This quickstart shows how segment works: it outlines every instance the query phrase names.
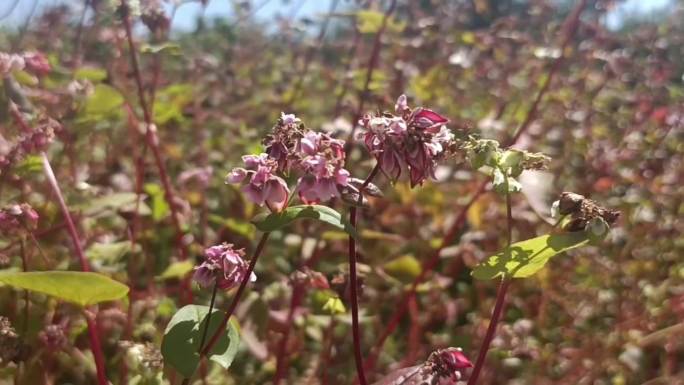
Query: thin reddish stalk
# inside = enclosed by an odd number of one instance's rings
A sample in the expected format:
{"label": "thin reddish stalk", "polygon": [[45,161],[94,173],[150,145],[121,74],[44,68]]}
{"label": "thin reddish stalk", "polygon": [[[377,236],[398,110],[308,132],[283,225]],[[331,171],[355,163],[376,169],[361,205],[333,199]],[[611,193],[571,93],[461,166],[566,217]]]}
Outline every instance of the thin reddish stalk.
{"label": "thin reddish stalk", "polygon": [[[497,296],[495,306],[483,341],[479,351],[475,366],[468,381],[468,385],[475,385],[485,362],[486,356],[492,341],[496,333],[496,329],[502,313],[505,304],[505,300],[508,288],[511,282],[511,277],[504,276],[497,292]],[[506,192],[507,233],[507,247],[510,248],[512,241],[513,220],[512,215],[511,195],[509,191],[508,179],[506,178],[505,188]]]}
{"label": "thin reddish stalk", "polygon": [[[87,272],[91,270],[86,259],[81,241],[73,221],[58,184],[46,153],[41,153],[45,175],[53,191],[56,196],[67,225],[67,229],[70,236],[81,267],[82,271]],[[108,381],[106,377],[104,363],[104,355],[102,350],[97,322],[94,317],[92,320],[86,309],[86,317],[91,350],[93,354],[95,362],[98,382],[99,385],[107,385]]]}
{"label": "thin reddish stalk", "polygon": [[273,382],[274,385],[279,385],[281,381],[284,377],[288,367],[286,355],[287,349],[287,345],[294,318],[295,309],[300,306],[305,291],[301,284],[294,283],[295,286],[292,293],[291,300],[286,322],[286,327],[281,340],[279,343],[276,364],[276,373]]}
{"label": "thin reddish stalk", "polygon": [[398,326],[402,318],[408,310],[408,305],[412,297],[416,294],[417,288],[427,277],[430,272],[436,267],[440,259],[440,254],[443,248],[448,246],[452,243],[463,226],[464,225],[468,210],[486,190],[489,181],[485,181],[480,184],[478,189],[470,200],[462,207],[453,223],[443,238],[439,248],[437,248],[423,265],[420,274],[415,279],[408,291],[405,293],[397,306],[397,309],[390,318],[385,329],[375,343],[373,352],[369,355],[364,365],[367,371],[372,370],[385,342]]}
{"label": "thin reddish stalk", "polygon": [[[289,365],[289,361],[286,356],[287,350],[287,344],[294,320],[294,315],[296,308],[300,306],[306,292],[307,287],[295,281],[293,284],[293,290],[287,317],[283,336],[279,344],[276,359],[276,373],[274,377],[273,384],[278,385],[280,381],[284,378]],[[312,255],[303,263],[303,267],[311,267],[317,262],[321,255],[322,248],[318,247],[318,241]]]}
{"label": "thin reddish stalk", "polygon": [[135,81],[137,88],[138,98],[143,114],[145,125],[145,135],[148,145],[152,150],[153,156],[157,167],[164,191],[164,196],[170,208],[172,220],[176,233],[176,241],[181,260],[187,259],[187,252],[182,240],[184,233],[181,225],[174,192],[166,168],[159,146],[159,140],[155,129],[151,110],[149,105],[146,100],[135,42],[133,40],[132,27],[128,9],[125,1],[121,1],[122,15],[122,19],[124,24],[130,55],[131,64]]}
{"label": "thin reddish stalk", "polygon": [[329,10],[322,24],[318,36],[316,40],[316,44],[308,49],[305,55],[303,67],[302,71],[295,84],[294,89],[290,97],[285,104],[288,109],[291,106],[293,102],[297,100],[303,84],[308,72],[311,62],[314,57],[314,54],[320,50],[323,44],[330,20],[340,0],[332,0]]}
{"label": "thin reddish stalk", "polygon": [[504,307],[505,299],[508,288],[511,282],[510,278],[503,278],[499,287],[495,305],[487,331],[477,358],[475,366],[467,384],[468,385],[472,385],[476,384],[480,373],[484,365],[484,361],[486,357],[490,344],[494,337],[497,326],[501,316],[502,311]]}
{"label": "thin reddish stalk", "polygon": [[[363,358],[361,350],[361,340],[358,316],[358,292],[357,262],[356,239],[350,234],[348,244],[350,279],[349,283],[351,300],[352,328],[355,361],[358,379],[361,385],[366,385],[367,382],[363,365]],[[363,201],[363,191],[371,182],[380,170],[380,164],[376,163],[374,167],[359,189],[358,205],[360,206]],[[353,228],[357,228],[357,207],[351,206],[349,213],[349,222]]]}
{"label": "thin reddish stalk", "polygon": [[[414,281],[410,289],[402,298],[385,329],[376,342],[373,355],[369,356],[365,364],[367,370],[372,370],[375,365],[375,361],[387,339],[397,327],[400,321],[407,311],[408,300],[415,295],[418,286],[436,266],[439,260],[439,254],[442,248],[453,242],[455,235],[462,228],[468,208],[483,194],[488,183],[486,180],[467,205],[459,212],[458,217],[442,240],[441,245],[423,267],[421,273]],[[520,137],[525,133],[536,116],[539,106],[563,60],[563,54],[552,65],[545,82],[539,90],[531,107],[527,110],[525,118],[512,138],[506,143],[506,147],[515,144]],[[583,9],[586,4],[586,0],[581,0],[566,20],[563,39],[561,45],[563,52],[576,32],[579,25],[579,18]]]}
{"label": "thin reddish stalk", "polygon": [[390,5],[384,13],[380,28],[375,35],[374,43],[367,67],[366,75],[363,89],[359,95],[359,103],[352,121],[352,128],[348,139],[348,143],[352,143],[356,127],[356,123],[359,119],[364,111],[366,99],[368,98],[369,90],[373,75],[379,59],[380,53],[382,36],[386,29],[390,17],[396,8],[397,0],[392,0]]}
{"label": "thin reddish stalk", "polygon": [[208,353],[213,347],[218,340],[221,334],[224,332],[231,317],[234,312],[245,289],[259,257],[264,249],[270,233],[266,232],[262,236],[255,250],[246,273],[241,282],[223,319],[219,328],[214,333],[207,344],[200,350],[200,358],[207,355]]}

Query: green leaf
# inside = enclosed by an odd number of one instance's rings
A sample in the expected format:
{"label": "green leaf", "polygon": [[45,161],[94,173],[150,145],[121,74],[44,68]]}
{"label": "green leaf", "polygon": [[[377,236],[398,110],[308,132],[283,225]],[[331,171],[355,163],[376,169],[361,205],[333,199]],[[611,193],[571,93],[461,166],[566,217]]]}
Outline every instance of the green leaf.
{"label": "green leaf", "polygon": [[403,255],[384,264],[383,268],[387,274],[403,282],[411,282],[421,273],[422,269],[420,262],[412,255]]}
{"label": "green leaf", "polygon": [[15,171],[19,174],[23,176],[43,172],[43,168],[42,157],[38,155],[29,155],[22,160],[15,168]]}
{"label": "green leaf", "polygon": [[[135,193],[121,192],[123,193],[116,193],[92,199],[88,203],[77,206],[83,210],[83,214],[88,215],[93,215],[106,210],[116,210],[131,206],[134,207],[137,196]],[[141,206],[143,205],[141,201]]]}
{"label": "green leaf", "polygon": [[122,242],[104,243],[93,243],[86,252],[87,259],[100,261],[111,264],[118,261],[132,250],[131,243],[130,241],[120,241]]}
{"label": "green leaf", "polygon": [[158,280],[175,279],[179,279],[184,277],[192,270],[194,266],[192,262],[187,260],[185,261],[181,261],[175,262],[169,265],[157,278]]}
{"label": "green leaf", "polygon": [[170,208],[165,198],[163,189],[158,185],[153,183],[149,183],[144,186],[144,190],[151,196],[152,200],[152,217],[155,221],[159,221],[165,218],[170,212]]}
{"label": "green leaf", "polygon": [[341,214],[329,207],[317,205],[301,205],[290,207],[278,213],[263,213],[258,215],[253,218],[252,222],[261,232],[271,232],[282,228],[295,220],[305,218],[318,220],[329,224],[344,231],[355,238],[359,238],[356,231],[346,219],[342,218]]}
{"label": "green leaf", "polygon": [[117,90],[110,86],[103,84],[99,84],[94,87],[94,92],[86,101],[84,111],[86,116],[92,117],[97,116],[110,114],[119,107],[123,103],[124,99],[122,95]]}
{"label": "green leaf", "polygon": [[92,67],[81,67],[74,72],[74,78],[78,80],[89,80],[95,82],[99,82],[107,78],[107,72],[103,69]]}
{"label": "green leaf", "polygon": [[548,234],[516,243],[489,258],[475,267],[472,272],[474,278],[482,280],[492,279],[500,276],[518,278],[525,278],[531,276],[544,267],[550,258],[562,252],[584,245],[588,243],[588,237],[585,231],[559,234]]}
{"label": "green leaf", "polygon": [[[198,352],[202,334],[206,324],[206,318],[210,307],[197,305],[186,305],[174,315],[167,326],[162,343],[161,350],[165,363],[171,366],[186,378],[191,377],[199,363],[200,357]],[[209,358],[226,369],[229,368],[238,350],[240,339],[238,322],[232,317],[226,331],[220,337],[209,354]],[[225,315],[221,310],[212,309],[211,318],[207,335],[207,341],[219,327]]]}
{"label": "green leaf", "polygon": [[2,271],[0,275],[0,282],[18,288],[42,293],[83,306],[93,305],[102,302],[116,300],[126,296],[129,290],[127,286],[106,276],[91,272],[55,271],[29,272],[12,272]]}
{"label": "green leaf", "polygon": [[165,43],[161,44],[143,44],[140,48],[141,53],[149,53],[156,54],[165,51],[170,54],[176,56],[174,55],[179,55],[182,53],[180,45],[172,43]]}
{"label": "green leaf", "polygon": [[347,311],[343,303],[339,297],[330,297],[323,306],[323,310],[327,312],[332,315],[343,314]]}
{"label": "green leaf", "polygon": [[[382,25],[383,20],[386,16],[382,13],[377,11],[367,10],[357,12],[356,16],[357,18],[357,27],[360,33],[367,34],[373,34],[378,33]],[[393,32],[401,32],[405,27],[405,23],[398,21],[391,17],[387,21],[387,30]]]}

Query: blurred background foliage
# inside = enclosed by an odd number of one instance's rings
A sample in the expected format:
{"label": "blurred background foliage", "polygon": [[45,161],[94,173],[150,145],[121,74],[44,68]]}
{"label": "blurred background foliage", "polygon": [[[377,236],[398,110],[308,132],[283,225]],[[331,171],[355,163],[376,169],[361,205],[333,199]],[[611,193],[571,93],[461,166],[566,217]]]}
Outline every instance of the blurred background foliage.
{"label": "blurred background foliage", "polygon": [[[602,247],[586,247],[556,258],[534,279],[516,282],[481,384],[684,384],[684,164],[684,55],[684,2],[665,2],[657,15],[613,15],[621,1],[588,0],[578,27],[562,53],[563,21],[576,2],[544,0],[437,0],[399,1],[382,29],[389,1],[210,1],[208,16],[188,23],[190,2],[159,3],[143,0],[136,29],[145,92],[151,100],[163,157],[174,187],[191,257],[198,259],[204,246],[226,241],[253,250],[257,230],[248,222],[260,210],[246,201],[236,187],[222,183],[226,172],[241,163],[240,155],[262,151],[261,140],[282,112],[295,113],[309,126],[347,139],[360,112],[391,110],[397,96],[406,92],[412,105],[423,105],[450,117],[452,130],[507,141],[529,117],[532,124],[515,146],[550,155],[550,170],[523,173],[524,194],[514,198],[515,241],[549,232],[548,210],[561,191],[575,191],[621,211],[621,220]],[[39,50],[47,55],[53,70],[44,77],[15,73],[32,106],[64,125],[49,153],[68,202],[78,217],[93,269],[130,284],[130,301],[99,308],[108,369],[112,383],[174,381],[173,371],[151,381],[135,364],[121,370],[127,352],[119,340],[160,343],[165,324],[184,302],[177,293],[192,264],[179,261],[168,203],[152,156],[132,112],[141,117],[122,24],[109,0],[43,3],[29,18],[8,16],[0,37],[2,51]],[[423,361],[433,349],[459,345],[473,358],[486,329],[496,290],[495,282],[472,280],[470,268],[505,245],[505,205],[494,193],[484,192],[467,210],[467,221],[454,244],[440,245],[442,237],[486,177],[473,171],[457,154],[437,170],[437,180],[412,191],[404,181],[393,186],[379,178],[385,197],[371,200],[361,219],[362,327],[365,352],[369,352],[432,250],[443,245],[437,269],[430,271],[398,327],[385,344],[371,377]],[[350,384],[354,377],[345,276],[346,236],[319,223],[301,222],[273,235],[256,269],[258,279],[238,308],[242,337],[241,349],[229,372],[210,364],[205,371],[206,383],[265,384],[274,378],[275,359],[291,307],[292,273],[307,264],[333,282],[330,290],[310,289],[293,312],[293,326],[285,345],[289,364],[287,384]],[[58,207],[45,184],[38,156],[28,156],[3,175],[0,204],[27,200],[42,215],[36,235],[46,258],[33,249],[32,270],[74,268]],[[69,318],[70,308],[34,294],[27,341],[37,341],[47,324],[62,322],[71,346],[54,349],[36,342],[17,383],[36,383],[36,371],[50,371],[55,383],[90,383],[91,362],[73,350],[87,347],[83,322]],[[130,243],[137,165],[143,170],[144,193],[137,239]],[[373,163],[363,148],[354,146],[346,163],[355,177],[364,178]],[[0,288],[1,313],[21,325],[19,294]],[[3,268],[19,267],[16,237],[0,237]],[[1,112],[0,150],[9,147],[20,130]],[[533,114],[530,109],[560,56],[562,60]],[[186,20],[183,28],[168,29],[165,23],[172,17]],[[195,303],[207,303],[210,294],[195,288]],[[16,371],[6,366],[0,376],[10,382]],[[262,7],[277,9],[271,17],[258,17]],[[31,1],[20,0],[17,12],[31,8]],[[216,300],[225,309],[229,294]]]}

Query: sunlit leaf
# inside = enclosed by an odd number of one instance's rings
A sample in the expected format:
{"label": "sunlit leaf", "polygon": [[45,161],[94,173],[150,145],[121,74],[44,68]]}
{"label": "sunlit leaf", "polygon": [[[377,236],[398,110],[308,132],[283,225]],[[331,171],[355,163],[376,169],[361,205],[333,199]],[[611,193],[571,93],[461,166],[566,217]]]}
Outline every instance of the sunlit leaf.
{"label": "sunlit leaf", "polygon": [[163,189],[158,185],[153,183],[149,183],[144,186],[145,192],[149,194],[152,200],[151,204],[152,206],[152,217],[155,221],[159,221],[166,217],[170,212],[170,208],[165,198]]}
{"label": "sunlit leaf", "polygon": [[55,271],[27,272],[10,272],[2,271],[0,275],[0,282],[18,288],[42,293],[83,306],[120,299],[128,293],[129,288],[125,285],[106,276],[91,272]]}
{"label": "sunlit leaf", "polygon": [[[186,305],[175,313],[167,326],[162,343],[161,350],[165,363],[171,366],[186,378],[191,377],[199,364],[200,358],[198,351],[203,331],[206,325],[206,319],[210,307],[197,305]],[[209,359],[219,364],[225,369],[229,368],[238,350],[240,340],[238,322],[232,317],[226,331],[221,335],[209,354]],[[219,327],[224,317],[224,312],[213,308],[210,321],[207,340]]]}
{"label": "sunlit leaf", "polygon": [[582,231],[559,234],[549,234],[515,243],[502,251],[488,258],[473,269],[472,274],[476,279],[484,280],[491,279],[501,276],[506,276],[516,278],[523,278],[531,276],[544,267],[550,258],[562,252],[587,244],[589,240],[586,233]]}
{"label": "sunlit leaf", "polygon": [[88,80],[94,82],[98,82],[104,80],[107,76],[107,72],[103,69],[92,67],[81,67],[74,72],[74,78],[78,80]]}
{"label": "sunlit leaf", "polygon": [[85,103],[84,112],[87,117],[91,116],[105,115],[113,112],[121,106],[124,100],[123,96],[117,90],[110,86],[103,84],[99,84],[94,87],[94,92],[88,98]]}
{"label": "sunlit leaf", "polygon": [[119,209],[129,205],[134,205],[137,197],[136,193],[121,192],[123,193],[117,193],[95,198],[84,204],[76,206],[82,209],[85,215],[92,215],[106,210]]}
{"label": "sunlit leaf", "polygon": [[389,275],[403,282],[411,282],[421,273],[422,269],[420,262],[412,255],[403,255],[384,264],[383,267],[384,271]]}
{"label": "sunlit leaf", "polygon": [[160,280],[171,279],[180,279],[186,276],[192,270],[194,266],[192,262],[187,260],[185,261],[181,261],[175,262],[170,265],[156,278]]}
{"label": "sunlit leaf", "polygon": [[260,231],[267,232],[278,230],[298,219],[315,219],[329,224],[339,229],[356,238],[358,238],[357,232],[346,219],[342,218],[341,214],[329,207],[317,205],[301,205],[290,207],[278,213],[266,213],[260,214],[253,218],[252,222]]}

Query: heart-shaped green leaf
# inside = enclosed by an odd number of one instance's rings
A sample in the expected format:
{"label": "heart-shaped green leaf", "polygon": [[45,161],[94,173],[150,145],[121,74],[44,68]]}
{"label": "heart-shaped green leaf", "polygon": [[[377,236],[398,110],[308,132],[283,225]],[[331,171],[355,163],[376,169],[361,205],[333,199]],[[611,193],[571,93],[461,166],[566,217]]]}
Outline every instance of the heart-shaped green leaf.
{"label": "heart-shaped green leaf", "polygon": [[492,279],[499,276],[504,276],[516,278],[525,278],[531,276],[544,267],[550,258],[560,253],[586,244],[589,240],[587,235],[584,231],[558,234],[548,234],[512,244],[510,247],[488,258],[473,269],[472,274],[474,278],[482,280]]}
{"label": "heart-shaped green leaf", "polygon": [[83,306],[91,305],[102,302],[116,300],[125,296],[129,290],[127,286],[104,275],[91,272],[57,271],[27,272],[6,272],[0,272],[0,282],[18,288],[42,293]]}
{"label": "heart-shaped green leaf", "polygon": [[[200,361],[200,357],[198,352],[202,334],[206,325],[206,318],[210,307],[198,305],[186,305],[175,314],[167,326],[162,343],[161,350],[165,363],[171,366],[186,378],[192,377]],[[229,368],[237,352],[240,340],[238,322],[232,317],[226,330],[220,337],[209,354],[210,359],[225,368]],[[207,335],[207,342],[224,319],[225,313],[213,308]]]}
{"label": "heart-shaped green leaf", "polygon": [[318,220],[329,224],[344,231],[355,238],[359,237],[353,226],[336,211],[328,207],[319,205],[300,205],[290,207],[278,213],[263,213],[258,215],[253,218],[252,222],[261,232],[269,232],[277,230],[289,224],[295,220],[305,218]]}

